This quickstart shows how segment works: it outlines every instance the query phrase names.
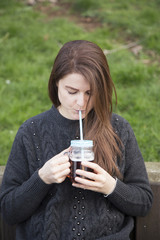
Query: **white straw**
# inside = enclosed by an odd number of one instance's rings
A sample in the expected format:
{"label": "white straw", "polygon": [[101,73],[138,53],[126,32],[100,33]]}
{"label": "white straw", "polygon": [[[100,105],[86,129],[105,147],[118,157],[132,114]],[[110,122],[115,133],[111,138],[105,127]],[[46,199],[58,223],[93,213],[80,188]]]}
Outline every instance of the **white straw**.
{"label": "white straw", "polygon": [[[80,140],[83,141],[83,133],[82,120],[82,114],[80,110],[79,111],[79,118],[80,132]],[[81,152],[81,158],[83,162],[84,159],[84,150],[82,147]],[[82,165],[82,170],[84,170],[84,168]]]}
{"label": "white straw", "polygon": [[82,120],[82,114],[80,110],[79,113],[79,117],[80,131],[80,140],[83,140],[83,133]]}

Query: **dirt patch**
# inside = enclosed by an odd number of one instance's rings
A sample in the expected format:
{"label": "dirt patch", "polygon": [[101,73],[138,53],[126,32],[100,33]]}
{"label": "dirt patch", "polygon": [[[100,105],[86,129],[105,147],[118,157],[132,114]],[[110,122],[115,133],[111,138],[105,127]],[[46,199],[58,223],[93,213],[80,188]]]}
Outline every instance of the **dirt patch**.
{"label": "dirt patch", "polygon": [[82,27],[86,30],[88,31],[92,31],[97,28],[102,27],[102,24],[98,19],[90,17],[82,17],[80,14],[71,12],[71,4],[67,3],[62,3],[59,1],[55,3],[48,3],[47,5],[38,2],[34,7],[35,10],[40,11],[46,15],[48,20],[53,19],[57,17],[62,17],[67,19],[73,22]]}

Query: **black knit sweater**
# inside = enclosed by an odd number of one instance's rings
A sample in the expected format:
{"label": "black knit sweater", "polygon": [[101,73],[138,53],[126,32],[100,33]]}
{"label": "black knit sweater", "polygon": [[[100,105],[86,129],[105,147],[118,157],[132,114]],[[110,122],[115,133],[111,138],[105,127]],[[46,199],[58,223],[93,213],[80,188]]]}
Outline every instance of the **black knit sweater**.
{"label": "black knit sweater", "polygon": [[42,167],[45,162],[69,146],[71,140],[79,138],[79,124],[77,120],[71,120],[64,118],[54,106],[50,110],[40,114],[26,121],[19,129],[14,141],[4,174],[1,190],[0,201],[1,211],[5,220],[10,224],[17,224],[16,237],[17,240],[68,240],[76,239],[95,240],[128,240],[131,231],[133,227],[133,216],[142,216],[146,214],[150,208],[152,203],[152,193],[149,184],[144,162],[136,141],[134,134],[128,122],[121,117],[115,114],[112,115],[112,125],[114,130],[120,137],[124,145],[122,161],[119,165],[120,170],[123,176],[123,181],[118,179],[115,189],[112,194],[105,198],[103,194],[72,187],[71,182],[67,178],[63,183],[47,185],[40,178],[38,174],[38,169]]}

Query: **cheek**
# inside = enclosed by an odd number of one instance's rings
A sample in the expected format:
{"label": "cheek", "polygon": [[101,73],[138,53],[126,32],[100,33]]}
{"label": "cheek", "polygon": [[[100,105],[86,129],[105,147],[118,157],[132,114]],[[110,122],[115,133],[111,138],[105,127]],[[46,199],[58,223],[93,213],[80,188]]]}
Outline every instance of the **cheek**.
{"label": "cheek", "polygon": [[66,101],[67,97],[67,96],[66,92],[62,89],[61,91],[61,88],[58,92],[58,97],[60,102],[62,102]]}
{"label": "cheek", "polygon": [[66,106],[72,106],[74,103],[74,99],[72,95],[71,97],[68,93],[64,92],[59,92],[58,94],[59,100],[61,104],[61,105]]}

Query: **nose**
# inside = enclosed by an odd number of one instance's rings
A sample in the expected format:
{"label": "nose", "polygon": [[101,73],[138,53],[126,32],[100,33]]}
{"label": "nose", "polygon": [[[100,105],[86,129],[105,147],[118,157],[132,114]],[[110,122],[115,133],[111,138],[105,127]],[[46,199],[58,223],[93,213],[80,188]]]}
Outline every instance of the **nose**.
{"label": "nose", "polygon": [[84,94],[79,94],[78,98],[77,99],[77,105],[82,108],[84,108],[86,104],[87,100]]}

